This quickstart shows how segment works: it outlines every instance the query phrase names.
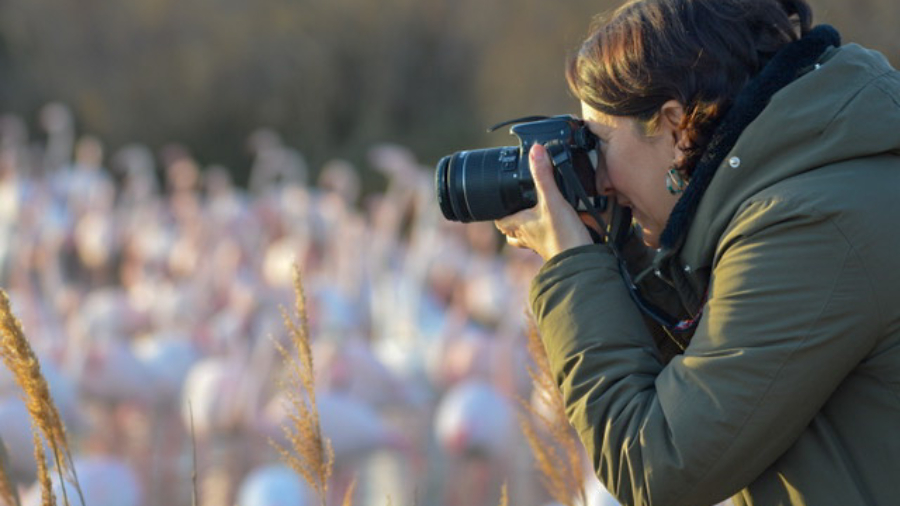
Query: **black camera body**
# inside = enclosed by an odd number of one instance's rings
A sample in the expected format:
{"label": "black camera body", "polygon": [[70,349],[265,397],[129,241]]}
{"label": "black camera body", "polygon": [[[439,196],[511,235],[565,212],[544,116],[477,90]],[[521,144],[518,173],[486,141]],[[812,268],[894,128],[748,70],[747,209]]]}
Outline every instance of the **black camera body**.
{"label": "black camera body", "polygon": [[599,156],[596,150],[599,142],[584,122],[570,114],[551,117],[532,117],[501,123],[488,131],[513,123],[510,133],[519,137],[519,145],[457,152],[442,158],[437,165],[435,184],[439,206],[445,218],[452,221],[466,222],[496,220],[537,204],[537,194],[530,170],[528,152],[535,142],[546,146],[554,166],[555,180],[563,196],[574,208],[579,209],[579,194],[587,196],[596,208],[603,208],[602,204],[595,202],[597,195],[595,179],[596,166]]}

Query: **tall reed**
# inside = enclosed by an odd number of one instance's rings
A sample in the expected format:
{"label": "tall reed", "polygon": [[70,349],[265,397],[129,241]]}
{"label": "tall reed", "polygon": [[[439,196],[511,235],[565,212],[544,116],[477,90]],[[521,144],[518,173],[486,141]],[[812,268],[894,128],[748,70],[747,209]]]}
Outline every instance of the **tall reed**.
{"label": "tall reed", "polygon": [[356,477],[354,477],[347,488],[345,492],[344,497],[342,502],[342,506],[352,506],[352,502],[353,496],[355,492],[357,481]]}
{"label": "tall reed", "polygon": [[275,341],[275,345],[282,357],[287,370],[286,378],[280,379],[280,385],[286,397],[286,408],[288,412],[288,421],[281,427],[290,447],[285,447],[270,439],[270,443],[276,448],[282,458],[291,468],[305,479],[319,497],[321,506],[325,506],[328,489],[328,482],[333,470],[334,454],[331,443],[324,435],[321,427],[314,386],[314,373],[305,296],[299,269],[295,264],[293,272],[293,281],[296,300],[294,319],[282,308],[282,314],[290,339],[292,351]]}
{"label": "tall reed", "polygon": [[0,355],[5,365],[12,373],[15,381],[24,393],[24,400],[35,430],[35,455],[38,466],[38,476],[42,487],[44,504],[54,504],[54,500],[41,437],[49,446],[53,456],[65,504],[69,503],[64,481],[71,483],[79,495],[82,505],[84,501],[72,461],[64,425],[50,393],[48,384],[41,372],[39,361],[24,333],[21,323],[13,313],[8,295],[0,289]]}
{"label": "tall reed", "polygon": [[[334,456],[331,443],[323,434],[315,396],[314,373],[305,296],[299,268],[294,265],[293,282],[296,300],[293,318],[282,308],[284,323],[290,337],[291,350],[276,341],[275,345],[279,352],[287,369],[287,376],[279,381],[287,400],[288,421],[281,427],[289,445],[283,446],[270,439],[283,460],[308,483],[319,497],[321,506],[326,506],[328,483],[333,468]],[[527,368],[535,388],[542,392],[551,411],[550,417],[520,399],[526,413],[532,416],[520,415],[520,424],[533,453],[545,488],[554,500],[567,506],[586,503],[586,498],[580,444],[567,422],[563,400],[552,374],[547,356],[533,320],[530,316],[527,349],[536,366]],[[343,497],[342,506],[350,506],[356,483],[355,478]],[[508,506],[507,486],[504,482],[501,493],[500,506]],[[547,444],[538,433],[547,433],[551,444]]]}
{"label": "tall reed", "polygon": [[582,505],[586,504],[586,498],[583,461],[580,449],[581,444],[567,420],[563,398],[553,376],[545,349],[533,318],[529,314],[528,319],[529,325],[527,348],[534,364],[527,367],[534,387],[540,395],[549,412],[537,409],[523,399],[519,400],[524,409],[525,414],[519,413],[520,425],[535,458],[535,464],[541,475],[541,481],[548,494],[557,502],[567,506]]}
{"label": "tall reed", "polygon": [[7,506],[21,506],[20,498],[11,478],[9,473],[10,465],[9,458],[5,444],[0,437],[0,498]]}
{"label": "tall reed", "polygon": [[192,494],[192,499],[191,506],[199,506],[197,460],[197,450],[192,405],[189,399],[188,404],[188,409],[190,424],[190,435],[192,454],[192,470],[191,474]]}

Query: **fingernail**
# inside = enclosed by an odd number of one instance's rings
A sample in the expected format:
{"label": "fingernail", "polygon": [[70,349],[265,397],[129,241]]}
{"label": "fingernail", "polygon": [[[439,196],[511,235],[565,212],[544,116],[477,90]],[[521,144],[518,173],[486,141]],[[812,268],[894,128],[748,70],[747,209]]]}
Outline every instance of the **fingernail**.
{"label": "fingernail", "polygon": [[532,156],[535,161],[543,161],[546,157],[546,150],[541,144],[536,143],[532,146],[531,153]]}

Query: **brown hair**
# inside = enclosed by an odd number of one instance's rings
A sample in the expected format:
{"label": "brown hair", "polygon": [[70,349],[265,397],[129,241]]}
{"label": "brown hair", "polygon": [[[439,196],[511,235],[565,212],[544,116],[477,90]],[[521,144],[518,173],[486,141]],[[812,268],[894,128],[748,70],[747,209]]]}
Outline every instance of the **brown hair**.
{"label": "brown hair", "polygon": [[599,111],[609,115],[635,117],[644,127],[645,132],[656,129],[660,107],[668,100],[676,100],[686,108],[682,124],[689,140],[681,170],[688,176],[702,153],[714,128],[744,84],[759,72],[781,47],[807,33],[812,24],[812,12],[805,0],[631,0],[607,17],[596,18],[588,37],[567,67],[567,79],[574,96]]}

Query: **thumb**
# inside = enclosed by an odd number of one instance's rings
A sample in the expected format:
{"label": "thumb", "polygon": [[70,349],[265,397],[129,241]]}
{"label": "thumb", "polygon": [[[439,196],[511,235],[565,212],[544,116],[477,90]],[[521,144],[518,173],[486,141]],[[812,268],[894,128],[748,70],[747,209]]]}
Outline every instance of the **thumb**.
{"label": "thumb", "polygon": [[554,178],[554,170],[547,151],[546,147],[536,142],[531,148],[529,154],[529,164],[532,177],[540,199],[555,200],[563,198]]}

